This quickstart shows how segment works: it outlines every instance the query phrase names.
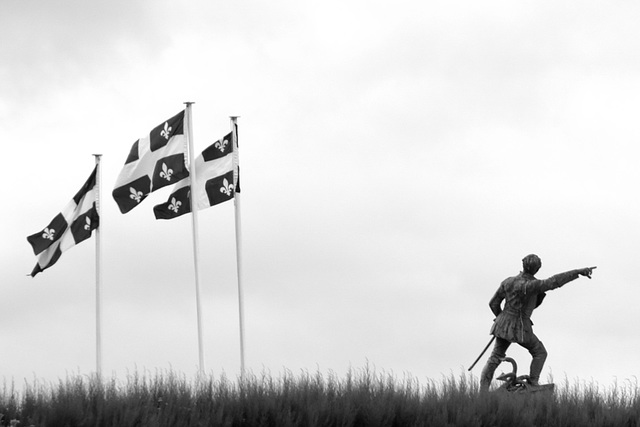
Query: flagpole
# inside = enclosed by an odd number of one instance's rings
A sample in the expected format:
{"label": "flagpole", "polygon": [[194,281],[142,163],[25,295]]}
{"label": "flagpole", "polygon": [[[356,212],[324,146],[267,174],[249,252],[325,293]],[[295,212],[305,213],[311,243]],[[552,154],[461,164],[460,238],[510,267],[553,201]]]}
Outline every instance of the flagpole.
{"label": "flagpole", "polygon": [[103,219],[100,209],[101,177],[101,160],[102,154],[92,154],[95,158],[96,169],[96,195],[95,200],[96,206],[96,210],[100,222],[98,227],[95,229],[96,245],[96,269],[96,329],[96,375],[100,381],[102,374],[102,347],[101,324],[101,284],[102,280],[101,257],[101,231]]}
{"label": "flagpole", "polygon": [[[244,380],[245,370],[245,341],[244,318],[244,298],[242,284],[242,263],[241,214],[240,216],[241,208],[240,192],[235,191],[234,195],[236,246],[237,273],[238,287],[239,315],[240,346],[241,366],[241,379]],[[239,183],[239,158],[237,128],[237,118],[240,116],[230,116],[230,123],[233,137],[234,151],[234,175],[235,187],[237,190]]]}
{"label": "flagpole", "polygon": [[193,102],[185,102],[186,107],[185,111],[186,135],[190,168],[190,198],[192,217],[193,248],[194,258],[196,298],[197,325],[199,364],[199,374],[203,375],[205,371],[204,358],[203,341],[202,322],[200,292],[200,280],[198,226],[197,189],[197,184],[196,169],[194,159],[193,139],[192,128],[192,114],[191,109]]}

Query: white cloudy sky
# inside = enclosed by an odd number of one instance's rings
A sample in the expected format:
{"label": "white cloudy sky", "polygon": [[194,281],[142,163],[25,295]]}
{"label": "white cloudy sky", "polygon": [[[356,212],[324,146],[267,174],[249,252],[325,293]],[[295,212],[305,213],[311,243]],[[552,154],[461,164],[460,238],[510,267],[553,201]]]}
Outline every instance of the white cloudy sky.
{"label": "white cloudy sky", "polygon": [[[543,258],[542,278],[572,268],[598,265],[593,280],[581,279],[551,293],[534,316],[535,330],[550,351],[543,376],[594,379],[604,384],[638,375],[637,354],[640,349],[637,266],[640,241],[638,182],[640,72],[640,5],[635,2],[559,1],[233,1],[66,1],[4,0],[0,23],[0,135],[3,142],[0,258],[2,303],[0,377],[57,378],[72,372],[90,373],[95,367],[94,238],[66,252],[57,265],[34,278],[27,277],[36,260],[25,237],[44,227],[75,193],[93,168],[93,153],[103,153],[103,363],[105,374],[172,368],[192,375],[198,364],[194,281],[190,218],[156,222],[151,208],[166,199],[167,191],[155,193],[130,214],[122,215],[109,195],[132,142],[194,100],[194,146],[197,152],[229,131],[229,115],[239,115],[246,320],[247,367],[254,371],[344,371],[366,365],[424,379],[464,371],[487,343],[493,316],[486,304],[503,278],[519,273],[521,257],[533,251]],[[239,371],[238,305],[232,202],[201,212],[200,227],[206,370],[236,376]],[[512,353],[526,371],[528,353],[514,349]]]}

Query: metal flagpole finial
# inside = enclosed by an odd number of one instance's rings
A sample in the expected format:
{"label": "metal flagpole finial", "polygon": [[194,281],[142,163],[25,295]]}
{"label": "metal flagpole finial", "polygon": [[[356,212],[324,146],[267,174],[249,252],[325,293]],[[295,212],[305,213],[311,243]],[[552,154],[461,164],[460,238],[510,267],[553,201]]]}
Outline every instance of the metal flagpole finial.
{"label": "metal flagpole finial", "polygon": [[183,102],[183,104],[187,105],[191,105],[196,103],[191,101],[185,101],[187,102]]}

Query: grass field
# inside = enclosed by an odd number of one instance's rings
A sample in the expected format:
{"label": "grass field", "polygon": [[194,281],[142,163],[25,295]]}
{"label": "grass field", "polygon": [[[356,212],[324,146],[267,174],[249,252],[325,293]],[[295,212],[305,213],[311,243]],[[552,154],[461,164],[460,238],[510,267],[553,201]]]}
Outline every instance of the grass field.
{"label": "grass field", "polygon": [[224,377],[189,380],[182,375],[170,372],[129,376],[124,382],[114,379],[100,381],[96,378],[78,375],[69,377],[54,384],[34,381],[19,387],[14,384],[5,384],[0,394],[1,425],[36,426],[390,426],[636,426],[640,417],[640,397],[637,383],[629,381],[603,389],[594,384],[570,384],[565,380],[553,394],[516,395],[505,393],[481,393],[476,378],[465,373],[422,382],[407,375],[400,378],[390,374],[365,368],[354,370],[340,378],[332,374],[286,372],[274,378],[268,374],[248,374],[243,381]]}

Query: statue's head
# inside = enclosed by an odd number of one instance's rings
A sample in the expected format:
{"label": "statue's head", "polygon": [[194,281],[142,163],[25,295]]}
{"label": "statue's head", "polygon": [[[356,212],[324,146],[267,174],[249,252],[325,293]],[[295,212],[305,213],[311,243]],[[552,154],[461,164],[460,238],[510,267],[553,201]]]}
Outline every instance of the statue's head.
{"label": "statue's head", "polygon": [[538,256],[534,254],[530,254],[523,258],[522,262],[523,264],[523,271],[528,274],[535,275],[541,267],[541,260]]}

